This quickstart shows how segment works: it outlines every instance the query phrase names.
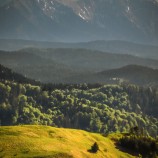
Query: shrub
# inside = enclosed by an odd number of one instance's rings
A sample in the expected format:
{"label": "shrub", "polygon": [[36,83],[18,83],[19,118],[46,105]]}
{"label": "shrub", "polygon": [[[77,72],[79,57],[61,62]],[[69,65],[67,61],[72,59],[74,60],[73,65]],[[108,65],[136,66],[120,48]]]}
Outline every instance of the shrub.
{"label": "shrub", "polygon": [[96,142],[91,146],[91,150],[90,151],[94,153],[96,153],[99,149],[99,147],[97,143]]}

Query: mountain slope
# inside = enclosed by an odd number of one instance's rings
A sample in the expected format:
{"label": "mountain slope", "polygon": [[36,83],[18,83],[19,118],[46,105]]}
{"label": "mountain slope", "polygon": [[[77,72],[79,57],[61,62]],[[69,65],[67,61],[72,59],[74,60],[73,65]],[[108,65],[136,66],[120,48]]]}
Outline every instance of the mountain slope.
{"label": "mountain slope", "polygon": [[39,83],[35,81],[27,78],[25,77],[20,74],[13,72],[12,70],[1,65],[0,66],[0,81],[12,81],[20,83],[28,83],[35,84]]}
{"label": "mountain slope", "polygon": [[158,32],[157,28],[158,24],[157,18],[158,12],[158,2],[155,0],[135,0],[131,1],[125,0],[115,0],[111,1],[97,0],[99,1],[91,0],[79,0],[77,1],[69,0],[14,0],[10,0],[5,2],[0,2],[0,20],[4,22],[0,25],[0,38],[11,38],[34,39],[48,40],[69,41],[85,41],[101,39],[116,39],[137,41],[146,42],[156,42],[158,38]]}
{"label": "mountain slope", "polygon": [[141,65],[150,67],[155,68],[157,68],[158,66],[157,60],[147,59],[142,58],[134,56],[124,54],[124,55],[119,54],[115,54],[92,50],[84,49],[62,48],[64,49],[34,49],[30,48],[32,49],[24,49],[20,51],[27,53],[28,52],[34,53],[32,54],[40,55],[42,58],[51,59],[59,63],[61,63],[70,67],[78,70],[83,71],[87,70],[93,72],[97,72],[109,69],[118,68],[124,66],[133,64],[136,65]]}
{"label": "mountain slope", "polygon": [[48,82],[52,81],[57,82],[61,82],[63,81],[63,77],[70,76],[73,74],[75,74],[74,70],[67,66],[62,64],[62,63],[55,62],[54,60],[51,60],[43,58],[30,52],[25,53],[20,51],[16,52],[8,52],[0,51],[0,63],[5,66],[10,68],[16,72],[22,74],[27,77],[33,79],[44,82]]}
{"label": "mountain slope", "polygon": [[[84,131],[78,130],[67,129],[50,127],[46,126],[16,126],[12,127],[0,127],[0,156],[9,157],[18,157],[20,158],[25,157],[36,158],[34,157],[47,158],[81,158],[85,157],[90,158],[105,158],[117,157],[121,156],[123,158],[130,158],[135,157],[125,153],[121,152],[120,150],[115,148],[114,142],[109,139],[98,134],[89,133]],[[87,150],[90,149],[94,142],[98,142],[100,150],[96,154],[88,152]]]}
{"label": "mountain slope", "polygon": [[110,70],[101,72],[97,74],[99,79],[103,78],[110,79],[121,79],[127,81],[131,83],[139,84],[140,85],[153,84],[157,84],[158,82],[158,69],[153,69],[146,67],[135,65],[129,65],[124,67],[123,67],[119,69]]}
{"label": "mountain slope", "polygon": [[111,40],[113,41],[95,41],[84,43],[80,43],[76,45],[79,47],[86,48],[94,50],[104,51],[118,54],[128,54],[137,56],[141,57],[146,58],[158,59],[158,47],[153,45],[141,44],[139,44],[131,42],[115,40]]}
{"label": "mountain slope", "polygon": [[67,82],[71,81],[71,83],[93,83],[91,84],[98,83],[103,83],[110,84],[108,83],[117,84],[122,82],[126,82],[138,85],[145,86],[153,86],[158,85],[158,69],[153,69],[148,67],[137,65],[128,65],[123,67],[115,69],[107,70],[97,73],[82,74],[69,77],[65,79],[65,82]]}
{"label": "mountain slope", "polygon": [[[74,30],[73,32],[74,28],[76,33],[77,34],[81,33],[82,29],[77,29],[86,23],[80,18],[75,14],[74,14],[72,10],[67,7],[60,4],[61,3],[55,2],[53,4],[57,10],[56,12],[55,19],[52,20],[52,18],[46,15],[44,11],[43,6],[40,6],[36,0],[21,0],[23,1],[16,0],[12,0],[7,4],[3,5],[0,9],[0,18],[3,22],[4,23],[0,26],[0,30],[1,38],[12,38],[31,39],[52,40],[54,39],[57,40],[64,38],[64,37],[73,36]],[[86,35],[86,30],[85,33]]]}
{"label": "mountain slope", "polygon": [[28,48],[77,48],[82,48],[86,49],[95,50],[112,53],[121,54],[128,54],[142,57],[154,59],[158,59],[158,47],[153,45],[138,44],[136,43],[124,41],[118,41],[114,40],[110,41],[93,41],[89,42],[71,43],[55,42],[33,41],[27,40],[5,39],[0,39],[0,50],[11,51]]}
{"label": "mountain slope", "polygon": [[[139,65],[154,68],[158,68],[158,64],[157,60],[147,59],[132,56],[128,55],[122,55],[116,54],[106,53],[84,49],[42,49],[28,48],[30,49],[25,49],[17,51],[12,52],[8,52],[0,51],[0,63],[5,66],[10,68],[16,72],[20,73],[30,78],[44,82],[63,83],[68,83],[99,82],[104,82],[104,77],[103,79],[99,79],[95,73],[111,69],[116,69],[128,65]],[[95,74],[93,77],[92,78],[92,74]],[[137,69],[134,70],[137,72]]]}

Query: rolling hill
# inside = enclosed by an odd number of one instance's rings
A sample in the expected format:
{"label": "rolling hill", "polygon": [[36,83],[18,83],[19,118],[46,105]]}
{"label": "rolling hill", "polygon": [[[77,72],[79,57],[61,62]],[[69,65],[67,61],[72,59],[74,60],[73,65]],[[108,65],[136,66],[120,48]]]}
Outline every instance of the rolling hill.
{"label": "rolling hill", "polygon": [[[46,49],[28,48],[17,51],[11,52],[0,51],[0,63],[5,66],[10,68],[16,72],[20,73],[25,76],[39,81],[49,83],[47,82],[58,83],[81,83],[85,82],[88,83],[101,82],[106,83],[105,78],[108,79],[102,75],[97,74],[98,72],[105,71],[113,69],[117,69],[129,65],[138,65],[156,69],[158,68],[158,64],[157,60],[149,59],[142,58],[129,55],[125,55],[106,53],[84,49],[63,48],[59,49]],[[152,81],[158,79],[155,76],[156,72],[152,73],[153,80],[147,79],[148,76],[146,75],[144,80]],[[139,67],[134,67],[136,72],[132,71],[133,76],[136,76],[139,70]],[[121,70],[125,73],[132,70]],[[132,76],[128,76],[130,81],[132,81]],[[117,72],[111,71],[111,75],[116,73]],[[140,74],[144,73],[140,70]],[[122,77],[118,75],[119,78]]]}
{"label": "rolling hill", "polygon": [[158,66],[157,60],[150,59],[146,59],[134,56],[123,54],[124,55],[119,54],[115,54],[107,53],[99,51],[92,50],[79,48],[79,49],[72,48],[68,48],[48,49],[41,49],[27,48],[29,49],[25,49],[21,50],[21,52],[26,53],[32,53],[37,55],[48,60],[53,60],[57,62],[68,66],[75,69],[83,71],[87,70],[93,72],[97,72],[108,69],[117,68],[127,65],[133,64],[146,66],[154,68],[157,68]]}
{"label": "rolling hill", "polygon": [[69,81],[71,81],[71,83],[88,83],[95,84],[93,83],[112,84],[116,84],[124,82],[130,83],[143,86],[153,86],[158,85],[158,69],[153,69],[148,67],[137,65],[128,65],[120,68],[107,70],[100,72],[96,73],[82,74],[69,77],[65,79],[65,82],[70,83]]}
{"label": "rolling hill", "polygon": [[52,81],[57,82],[62,82],[64,76],[71,76],[71,74],[75,74],[75,72],[70,68],[60,63],[54,62],[54,60],[44,59],[46,58],[41,58],[40,56],[30,53],[32,52],[24,53],[20,52],[22,51],[16,52],[5,52],[1,51],[0,54],[0,63],[5,66],[9,68],[10,68],[16,72],[21,74],[29,78],[44,82],[48,82]]}
{"label": "rolling hill", "polygon": [[35,48],[43,49],[52,48],[56,49],[59,48],[70,48],[77,49],[79,48],[93,50],[118,54],[125,54],[137,56],[145,58],[158,59],[158,48],[156,45],[140,44],[131,42],[115,40],[107,41],[93,41],[89,42],[71,43],[56,42],[38,41],[25,40],[7,39],[0,39],[0,50],[11,51],[20,50],[18,49]]}
{"label": "rolling hill", "polygon": [[0,81],[11,81],[21,83],[27,83],[34,84],[38,84],[38,82],[34,80],[29,79],[20,74],[13,72],[12,70],[1,65],[0,66]]}
{"label": "rolling hill", "polygon": [[[0,157],[6,157],[29,158],[66,158],[81,158],[85,157],[90,158],[119,158],[117,157],[126,158],[135,158],[132,155],[122,152],[115,146],[114,142],[107,137],[103,137],[103,136],[99,134],[89,133],[84,131],[78,130],[59,128],[50,127],[46,126],[12,126],[8,127],[0,127]],[[88,152],[87,150],[90,149],[94,142],[98,143],[100,150],[96,154]]]}
{"label": "rolling hill", "polygon": [[103,78],[101,79],[105,78],[113,80],[118,79],[132,83],[141,85],[154,84],[158,84],[158,69],[154,69],[137,65],[129,65],[118,69],[110,70],[101,72],[97,74],[99,79]]}

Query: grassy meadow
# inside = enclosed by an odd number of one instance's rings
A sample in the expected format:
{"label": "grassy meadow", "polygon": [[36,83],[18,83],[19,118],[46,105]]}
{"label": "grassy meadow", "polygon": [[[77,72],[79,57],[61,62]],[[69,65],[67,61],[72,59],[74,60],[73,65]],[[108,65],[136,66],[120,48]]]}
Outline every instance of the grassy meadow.
{"label": "grassy meadow", "polygon": [[[91,133],[84,131],[80,130],[57,128],[46,126],[34,126],[28,125],[30,126],[8,126],[0,127],[0,158],[10,158],[14,157],[23,158],[130,158],[135,157],[123,152],[116,148],[114,139],[115,135],[109,136],[110,137],[105,137],[99,134]],[[99,146],[99,151],[96,153],[91,153],[87,151],[90,149],[94,142],[97,142]]]}

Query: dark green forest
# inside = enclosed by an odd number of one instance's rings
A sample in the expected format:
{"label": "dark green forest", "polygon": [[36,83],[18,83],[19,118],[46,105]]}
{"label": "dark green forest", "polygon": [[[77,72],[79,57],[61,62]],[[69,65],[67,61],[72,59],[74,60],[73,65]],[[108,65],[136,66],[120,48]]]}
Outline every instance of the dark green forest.
{"label": "dark green forest", "polygon": [[157,158],[158,150],[158,140],[157,138],[155,139],[149,136],[145,136],[144,133],[144,131],[140,130],[138,126],[131,128],[129,133],[124,133],[122,137],[118,140],[117,145],[123,147],[123,148],[132,152],[137,153],[138,157],[147,158]]}
{"label": "dark green forest", "polygon": [[129,131],[130,127],[138,126],[147,133],[146,135],[156,136],[158,131],[158,109],[157,105],[158,101],[158,88],[145,88],[133,85],[100,85],[96,84],[90,85],[85,84],[75,85],[35,85],[24,83],[18,83],[14,81],[5,81],[0,81],[0,119],[1,125],[11,125],[30,124],[49,125],[53,126],[70,128],[83,129],[88,131],[104,133],[117,132],[117,131],[124,132]]}

